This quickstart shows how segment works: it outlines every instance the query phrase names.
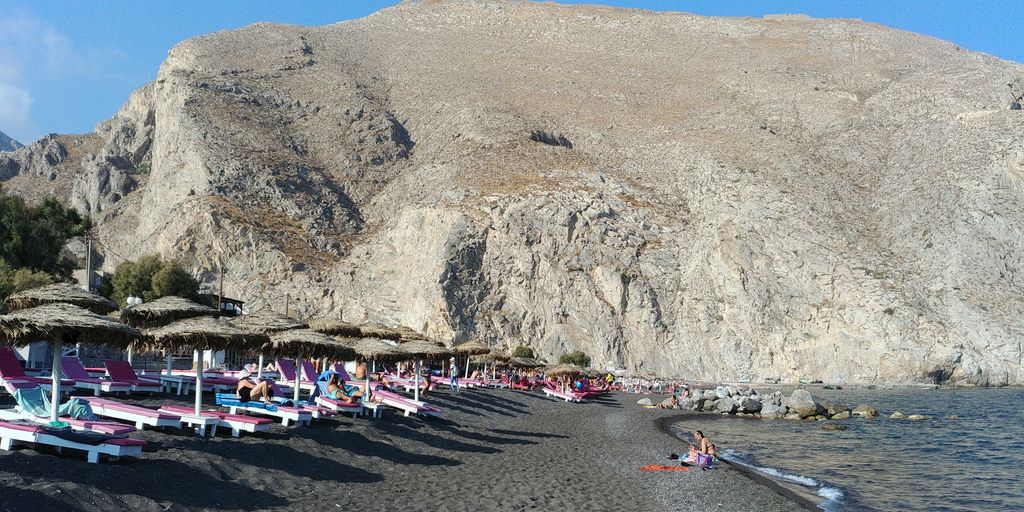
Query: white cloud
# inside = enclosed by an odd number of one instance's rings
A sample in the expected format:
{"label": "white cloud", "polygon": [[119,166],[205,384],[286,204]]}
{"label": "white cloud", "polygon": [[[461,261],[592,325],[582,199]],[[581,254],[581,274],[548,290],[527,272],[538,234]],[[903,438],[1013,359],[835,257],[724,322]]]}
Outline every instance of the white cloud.
{"label": "white cloud", "polygon": [[0,130],[16,138],[31,129],[30,110],[32,103],[32,97],[28,90],[0,83]]}

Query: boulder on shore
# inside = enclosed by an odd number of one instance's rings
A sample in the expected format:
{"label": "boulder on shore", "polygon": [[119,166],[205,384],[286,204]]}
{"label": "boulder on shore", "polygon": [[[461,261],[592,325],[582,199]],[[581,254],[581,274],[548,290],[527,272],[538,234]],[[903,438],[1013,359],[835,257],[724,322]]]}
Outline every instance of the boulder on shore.
{"label": "boulder on shore", "polygon": [[780,419],[786,416],[786,408],[781,406],[770,403],[762,405],[760,412],[761,418],[772,419]]}
{"label": "boulder on shore", "polygon": [[738,411],[739,404],[733,399],[728,397],[722,399],[717,402],[715,409],[718,412],[725,414],[732,414]]}
{"label": "boulder on shore", "polygon": [[832,422],[827,422],[822,424],[821,429],[828,431],[840,431],[847,430],[848,427],[844,425]]}
{"label": "boulder on shore", "polygon": [[817,414],[819,406],[814,400],[810,393],[805,389],[796,389],[785,402],[790,411],[797,414],[802,418],[813,416]]}
{"label": "boulder on shore", "polygon": [[757,399],[747,396],[749,397],[743,397],[739,402],[739,407],[741,411],[749,413],[755,413],[761,411],[763,405]]}
{"label": "boulder on shore", "polygon": [[860,404],[852,411],[852,415],[858,417],[877,417],[878,415],[876,409],[870,406],[865,404]]}
{"label": "boulder on shore", "polygon": [[847,409],[847,411],[842,411],[832,416],[833,421],[834,420],[838,420],[849,419],[850,417],[850,413]]}
{"label": "boulder on shore", "polygon": [[650,398],[643,398],[639,400],[638,399],[637,404],[643,406],[649,406],[653,405],[653,404]]}

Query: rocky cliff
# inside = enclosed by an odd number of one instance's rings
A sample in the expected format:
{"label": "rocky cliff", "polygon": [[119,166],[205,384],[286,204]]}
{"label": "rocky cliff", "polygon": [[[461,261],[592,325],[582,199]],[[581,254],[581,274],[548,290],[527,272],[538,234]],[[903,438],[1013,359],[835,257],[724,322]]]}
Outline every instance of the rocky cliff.
{"label": "rocky cliff", "polygon": [[171,50],[157,77],[93,134],[68,140],[55,136],[0,158],[0,180],[26,194],[54,191],[97,219],[102,245],[118,256],[156,252],[180,259],[208,279],[223,260],[228,294],[279,308],[286,292],[300,312],[410,326],[446,340],[477,338],[496,345],[530,344],[548,358],[578,348],[590,354],[597,365],[712,379],[816,377],[843,382],[952,382],[964,384],[1024,384],[1024,236],[1024,114],[1019,110],[1024,66],[961,49],[953,44],[856,20],[709,18],[683,14],[555,4],[453,1],[407,3],[359,20],[315,28],[262,24],[187,40]]}

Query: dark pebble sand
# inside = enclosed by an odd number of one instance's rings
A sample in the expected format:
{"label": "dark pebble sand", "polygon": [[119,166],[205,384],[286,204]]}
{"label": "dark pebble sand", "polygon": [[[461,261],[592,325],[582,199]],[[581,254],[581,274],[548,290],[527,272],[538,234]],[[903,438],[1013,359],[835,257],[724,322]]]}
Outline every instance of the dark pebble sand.
{"label": "dark pebble sand", "polygon": [[[659,422],[674,412],[636,407],[634,396],[620,394],[582,404],[558,403],[539,394],[497,390],[466,390],[457,396],[440,390],[429,399],[446,411],[443,419],[420,419],[387,413],[379,420],[343,418],[315,421],[312,427],[288,428],[277,425],[268,433],[201,440],[188,430],[146,431],[131,434],[151,443],[139,459],[87,464],[83,455],[70,453],[62,457],[25,448],[0,453],[0,510],[123,510],[142,511],[207,510],[528,510],[639,511],[644,510],[757,511],[800,510],[801,506],[729,467],[711,471],[640,472],[640,465],[669,463],[667,453],[682,451],[682,443],[660,430]],[[123,399],[127,402],[153,407],[179,399],[158,396]],[[10,406],[9,396],[0,405]]]}

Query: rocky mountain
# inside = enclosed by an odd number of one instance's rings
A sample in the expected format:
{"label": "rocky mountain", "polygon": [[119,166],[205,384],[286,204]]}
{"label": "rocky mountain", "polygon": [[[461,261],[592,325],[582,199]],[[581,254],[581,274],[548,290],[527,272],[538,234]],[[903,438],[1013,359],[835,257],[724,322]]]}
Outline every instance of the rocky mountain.
{"label": "rocky mountain", "polygon": [[173,47],[153,83],[135,92],[115,116],[84,137],[52,136],[0,158],[0,181],[32,197],[51,190],[94,216],[110,269],[121,256],[156,252],[180,259],[209,281],[222,261],[227,294],[249,300],[249,306],[281,308],[286,293],[301,313],[409,326],[445,340],[476,338],[498,345],[530,344],[549,359],[578,348],[592,355],[596,365],[712,379],[815,377],[842,382],[950,382],[962,384],[1024,384],[1024,112],[1024,66],[965,50],[947,42],[855,20],[795,17],[725,18],[531,2],[409,2],[359,20],[318,27],[259,24],[191,39]]}
{"label": "rocky mountain", "polygon": [[17,149],[23,146],[21,143],[2,132],[0,132],[0,152],[7,151],[12,151]]}

